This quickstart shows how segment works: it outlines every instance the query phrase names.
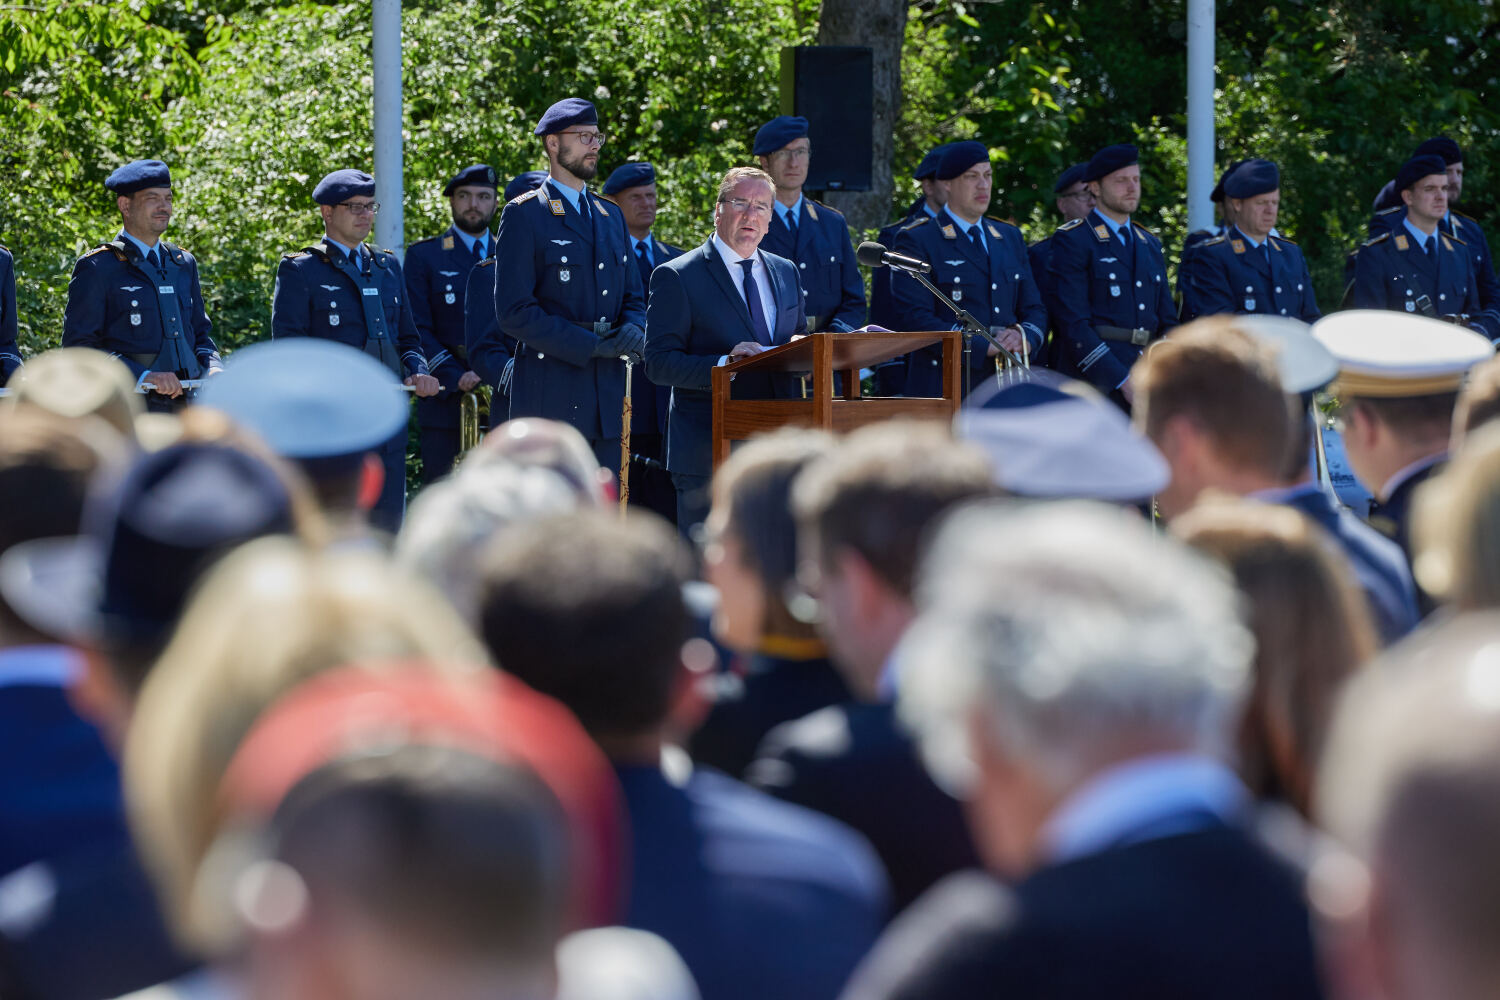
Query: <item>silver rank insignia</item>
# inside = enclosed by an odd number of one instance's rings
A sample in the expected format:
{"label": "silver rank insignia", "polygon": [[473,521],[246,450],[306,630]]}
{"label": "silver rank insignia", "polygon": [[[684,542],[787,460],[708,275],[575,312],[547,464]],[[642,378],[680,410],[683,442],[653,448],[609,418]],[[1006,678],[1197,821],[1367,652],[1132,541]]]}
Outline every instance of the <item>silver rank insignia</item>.
{"label": "silver rank insignia", "polygon": [[445,293],[445,303],[450,305],[455,304],[456,300],[455,294],[451,292]]}
{"label": "silver rank insignia", "polygon": [[1254,312],[1256,305],[1256,300],[1253,298],[1248,298],[1244,300],[1244,307],[1247,312]]}
{"label": "silver rank insignia", "polygon": [[340,322],[339,314],[335,313],[330,314],[328,319],[329,325],[334,327],[339,326]]}
{"label": "silver rank insignia", "polygon": [[1119,297],[1121,294],[1121,289],[1119,285],[1110,285],[1110,293],[1112,297]]}
{"label": "silver rank insignia", "polygon": [[560,280],[565,283],[569,282],[571,279],[571,269],[567,268],[562,268],[559,273]]}
{"label": "silver rank insignia", "polygon": [[139,326],[142,322],[142,315],[139,313],[131,313],[129,319],[132,326]]}

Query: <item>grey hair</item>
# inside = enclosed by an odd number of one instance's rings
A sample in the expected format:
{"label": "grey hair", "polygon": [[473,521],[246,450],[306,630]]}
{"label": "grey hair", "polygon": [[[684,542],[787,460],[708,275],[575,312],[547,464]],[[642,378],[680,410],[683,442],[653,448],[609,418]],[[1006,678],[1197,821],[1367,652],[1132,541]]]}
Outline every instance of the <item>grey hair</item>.
{"label": "grey hair", "polygon": [[920,738],[925,759],[939,781],[959,794],[973,775],[968,726],[976,710],[1000,747],[1034,767],[1049,785],[1062,790],[1109,761],[1120,737],[1150,736],[1190,750],[1226,757],[1248,682],[1254,640],[1242,620],[1239,596],[1227,572],[1173,539],[1162,537],[1131,511],[1080,501],[1040,504],[1000,501],[962,508],[946,521],[928,552],[918,583],[919,615],[897,654],[901,716]]}
{"label": "grey hair", "polygon": [[396,540],[394,555],[397,563],[418,573],[444,593],[470,627],[477,625],[480,574],[479,560],[490,538],[507,527],[537,518],[577,510],[586,502],[563,476],[549,468],[506,461],[489,460],[475,466],[462,465],[456,473],[427,487],[414,501]]}

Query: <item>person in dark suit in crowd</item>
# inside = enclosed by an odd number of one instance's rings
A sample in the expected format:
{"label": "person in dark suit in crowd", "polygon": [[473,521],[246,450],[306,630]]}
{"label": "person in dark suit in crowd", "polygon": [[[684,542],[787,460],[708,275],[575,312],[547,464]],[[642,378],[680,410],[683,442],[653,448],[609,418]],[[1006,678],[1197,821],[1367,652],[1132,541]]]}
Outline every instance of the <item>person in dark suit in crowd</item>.
{"label": "person in dark suit in crowd", "polygon": [[412,243],[405,256],[405,281],[414,320],[431,372],[445,388],[438,395],[418,400],[416,408],[419,423],[423,483],[429,483],[450,471],[458,454],[461,395],[480,386],[481,376],[469,365],[465,337],[468,279],[479,261],[492,257],[495,245],[489,230],[496,212],[497,177],[493,168],[485,164],[473,164],[453,175],[442,190],[449,201],[453,222],[445,233]]}
{"label": "person in dark suit in crowd", "polygon": [[1113,145],[1100,150],[1090,161],[1084,177],[1097,202],[1085,219],[1063,223],[1053,238],[1051,273],[1057,311],[1051,318],[1060,334],[1069,369],[1128,409],[1134,394],[1128,371],[1149,344],[1177,325],[1177,310],[1172,298],[1159,239],[1131,218],[1142,198],[1137,148],[1131,145]]}
{"label": "person in dark suit in crowd", "polygon": [[866,304],[864,287],[846,220],[838,211],[806,197],[802,189],[808,178],[812,151],[807,118],[780,115],[763,125],[755,135],[752,150],[760,166],[775,182],[774,214],[765,237],[765,250],[793,262],[798,270],[809,331],[856,329],[866,323]]}
{"label": "person in dark suit in crowd", "polygon": [[594,104],[570,97],[549,107],[535,127],[549,161],[548,177],[541,186],[508,203],[501,212],[493,293],[499,334],[517,340],[510,391],[510,417],[537,416],[566,421],[585,435],[602,467],[619,469],[626,362],[640,362],[645,340],[645,296],[620,210],[587,189],[597,172],[600,151],[606,140]]}
{"label": "person in dark suit in crowd", "polygon": [[[1340,702],[1319,771],[1317,815],[1342,850],[1326,867],[1342,876],[1335,885],[1345,891],[1314,893],[1328,950],[1330,975],[1341,996],[1376,996],[1393,1000],[1480,1000],[1500,992],[1500,977],[1494,960],[1500,937],[1490,917],[1500,886],[1493,848],[1500,831],[1491,791],[1500,780],[1500,714],[1489,689],[1497,634],[1492,616],[1463,616],[1425,631],[1374,664],[1350,685]],[[1485,556],[1492,565],[1498,556],[1491,546]]]}
{"label": "person in dark suit in crowd", "polygon": [[6,248],[0,245],[0,387],[4,385],[23,365],[17,341],[18,329],[16,287],[14,267],[12,253]]}
{"label": "person in dark suit in crowd", "polygon": [[[981,143],[970,141],[950,144],[943,153],[935,175],[949,197],[935,219],[919,218],[901,230],[896,239],[896,251],[931,264],[930,280],[992,332],[1001,345],[1016,355],[1040,358],[1048,323],[1040,292],[1033,278],[1024,238],[1016,227],[984,214],[992,201],[993,182],[988,149]],[[957,329],[953,312],[909,273],[892,277],[893,292],[902,329],[913,331]],[[931,346],[909,354],[906,394],[929,397],[941,395],[941,346]],[[999,351],[985,339],[973,335],[964,387],[994,372]]]}
{"label": "person in dark suit in crowd", "polygon": [[[629,502],[645,507],[675,523],[677,511],[675,490],[665,469],[665,440],[672,388],[650,382],[643,369],[633,372],[631,449],[633,466]],[[683,251],[656,238],[652,232],[657,216],[658,197],[655,168],[649,162],[631,162],[616,168],[603,185],[602,193],[620,207],[629,235],[631,253],[641,277],[643,289],[649,289],[651,272],[656,266],[681,256]]]}
{"label": "person in dark suit in crowd", "polygon": [[[1077,163],[1059,175],[1054,187],[1055,206],[1065,222],[1083,218],[1095,207],[1094,195],[1083,179],[1088,163]],[[1050,299],[1054,293],[1050,268],[1053,235],[1049,235],[1028,246],[1028,256],[1032,273],[1050,317],[1056,310]],[[1066,362],[1065,353],[1060,348],[1055,331],[1050,331],[1049,345],[1046,355],[1048,367],[1060,370],[1059,366]]]}
{"label": "person in dark suit in crowd", "polygon": [[1250,794],[1227,763],[1248,681],[1253,642],[1239,618],[1239,596],[1221,570],[1128,511],[1079,502],[1020,507],[1011,502],[969,507],[946,520],[924,563],[917,620],[902,645],[898,698],[940,780],[964,791],[980,854],[994,873],[960,873],[941,883],[897,919],[856,974],[845,1000],[932,1000],[998,996],[1071,998],[1118,997],[1319,998],[1322,994],[1301,872],[1255,836]]}
{"label": "person in dark suit in crowd", "polygon": [[689,748],[695,758],[738,777],[744,774],[764,736],[775,726],[849,699],[848,684],[829,660],[827,645],[812,623],[807,596],[799,592],[797,534],[790,507],[791,487],[800,472],[831,457],[834,443],[821,431],[787,429],[756,439],[737,449],[715,477],[713,507],[706,525],[703,559],[704,575],[720,596],[711,621],[713,637],[732,653],[729,672],[718,677],[712,709],[693,735]]}
{"label": "person in dark suit in crowd", "polygon": [[[517,340],[499,331],[493,292],[495,282],[494,259],[492,254],[478,262],[470,273],[465,297],[464,338],[469,362],[472,368],[500,399],[491,403],[491,426],[497,426],[509,409],[509,399]],[[548,175],[543,171],[529,171],[518,175],[507,184],[504,193],[505,205],[542,185]]]}
{"label": "person in dark suit in crowd", "polygon": [[1292,506],[1324,527],[1352,564],[1384,642],[1394,642],[1415,627],[1418,618],[1415,591],[1408,562],[1399,547],[1334,503],[1311,478],[1309,455],[1312,431],[1302,397],[1324,387],[1337,372],[1337,362],[1301,327],[1270,343],[1256,336],[1256,317],[1199,320],[1171,335],[1139,365],[1136,423],[1158,446],[1172,468],[1172,482],[1158,496],[1159,510],[1170,521],[1190,509],[1209,490]]}
{"label": "person in dark suit in crowd", "polygon": [[480,619],[483,638],[508,672],[569,707],[612,761],[624,794],[632,843],[625,924],[661,935],[681,954],[706,1000],[809,1000],[833,997],[878,932],[886,903],[885,879],[868,844],[845,826],[817,813],[771,799],[714,770],[698,767],[666,739],[695,696],[696,680],[689,668],[691,619],[682,591],[690,570],[687,552],[669,526],[647,515],[622,521],[608,512],[579,512],[497,536],[484,564]]}
{"label": "person in dark suit in crowd", "polygon": [[[272,340],[306,337],[335,341],[366,352],[422,398],[434,396],[442,386],[429,372],[398,258],[391,250],[376,250],[364,244],[377,210],[374,178],[358,170],[344,169],[327,174],[314,189],[312,198],[318,204],[325,228],[324,239],[300,251],[285,255],[278,266],[272,306]],[[370,515],[378,527],[393,533],[399,528],[405,509],[407,432],[404,422],[383,444],[380,450],[384,473],[381,491]]]}
{"label": "person in dark suit in crowd", "polygon": [[[707,486],[712,470],[712,369],[785,343],[808,331],[797,269],[790,261],[760,248],[772,217],[775,188],[771,177],[757,168],[732,168],[721,181],[714,212],[714,232],[704,244],[653,270],[647,314],[646,375],[654,383],[673,388],[668,420],[666,464],[677,492],[679,529],[686,533],[702,522],[708,508]],[[791,375],[745,376],[737,378],[733,390],[737,398],[797,398],[801,392]]]}
{"label": "person in dark suit in crowd", "polygon": [[[1413,495],[1447,460],[1457,394],[1468,370],[1495,354],[1493,345],[1476,332],[1420,316],[1394,312],[1348,311],[1323,318],[1312,331],[1339,363],[1338,393],[1343,417],[1342,438],[1353,473],[1374,497],[1368,523],[1397,542],[1411,562],[1410,514]],[[1425,613],[1433,604],[1419,589],[1419,609]]]}
{"label": "person in dark suit in crowd", "polygon": [[160,240],[172,216],[172,187],[168,165],[158,160],[138,160],[118,168],[104,184],[114,194],[123,221],[119,236],[84,255],[75,265],[69,285],[61,344],[65,347],[89,347],[104,351],[126,363],[140,384],[151,386],[148,404],[155,410],[168,412],[183,401],[182,379],[197,380],[222,368],[205,310],[195,258],[185,250]]}
{"label": "person in dark suit in crowd", "polygon": [[898,912],[944,875],[979,864],[958,802],[931,780],[895,714],[895,658],[897,646],[915,613],[911,588],[922,545],[942,515],[961,502],[993,493],[989,463],[974,446],[958,442],[940,424],[879,424],[853,432],[827,460],[812,465],[798,476],[793,492],[802,562],[817,578],[808,585],[820,604],[819,627],[829,643],[831,657],[855,697],[774,728],[764,739],[747,774],[751,784],[788,801],[819,810],[854,827],[872,841],[892,881],[893,907]]}
{"label": "person in dark suit in crowd", "polygon": [[1199,242],[1193,254],[1184,256],[1182,264],[1182,320],[1220,313],[1238,313],[1288,316],[1310,323],[1319,318],[1308,267],[1300,249],[1294,243],[1274,233],[1280,202],[1280,173],[1276,165],[1266,160],[1248,160],[1227,176],[1223,187],[1225,201],[1236,221],[1225,234]]}

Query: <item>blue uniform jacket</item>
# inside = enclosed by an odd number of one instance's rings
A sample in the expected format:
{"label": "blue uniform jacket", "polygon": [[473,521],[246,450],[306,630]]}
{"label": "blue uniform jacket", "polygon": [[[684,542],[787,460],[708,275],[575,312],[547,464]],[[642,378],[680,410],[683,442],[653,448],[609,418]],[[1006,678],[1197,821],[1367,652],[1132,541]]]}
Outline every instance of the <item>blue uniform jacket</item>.
{"label": "blue uniform jacket", "polygon": [[[868,316],[869,323],[898,331],[900,320],[893,294],[894,269],[886,267],[872,269]],[[917,219],[926,216],[923,206],[925,199],[920,197],[908,209],[901,219],[881,229],[877,234],[876,242],[890,250],[894,250],[894,243],[900,230]]]}
{"label": "blue uniform jacket", "polygon": [[451,226],[442,235],[414,242],[406,251],[404,269],[406,288],[413,318],[430,371],[445,388],[441,394],[416,400],[418,418],[424,426],[457,428],[459,419],[459,378],[470,369],[465,341],[465,307],[469,275],[477,261]]}
{"label": "blue uniform jacket", "polygon": [[886,880],[868,843],[844,825],[812,811],[775,800],[717,772],[698,768],[685,777],[669,778],[660,767],[617,767],[631,831],[630,896],[624,923],[662,936],[682,957],[704,998],[727,1000],[833,1000],[881,930],[887,903]]}
{"label": "blue uniform jacket", "polygon": [[0,386],[4,385],[12,375],[22,364],[17,341],[18,331],[16,289],[12,254],[0,245]]}
{"label": "blue uniform jacket", "polygon": [[[1025,242],[1018,228],[988,216],[978,223],[984,228],[986,249],[981,249],[962,233],[968,227],[944,210],[934,220],[925,216],[903,227],[896,239],[896,252],[928,262],[931,266],[930,280],[982,323],[994,328],[1020,324],[1028,337],[1030,353],[1039,359],[1049,319],[1033,276]],[[891,280],[902,331],[953,330],[956,320],[952,311],[910,274],[900,273]],[[941,346],[931,346],[909,354],[906,393],[913,396],[936,396],[942,392]],[[996,360],[987,356],[988,341],[974,336],[969,362],[975,373],[994,373]]]}
{"label": "blue uniform jacket", "polygon": [[479,262],[469,273],[465,299],[464,330],[468,363],[471,369],[497,392],[508,396],[509,385],[501,385],[506,364],[514,358],[517,342],[513,338],[500,333],[494,306],[495,258],[491,256]]}
{"label": "blue uniform jacket", "polygon": [[511,392],[510,417],[538,416],[567,422],[592,441],[620,438],[625,365],[616,358],[593,358],[595,322],[612,330],[626,323],[645,326],[645,301],[639,273],[632,257],[627,231],[618,207],[588,192],[592,223],[588,226],[550,180],[509,202],[502,211],[497,243],[497,277],[493,291],[499,333],[518,340]]}
{"label": "blue uniform jacket", "polygon": [[140,359],[146,355],[156,356],[164,347],[166,322],[159,295],[174,297],[178,316],[185,327],[181,334],[204,372],[221,367],[219,355],[210,334],[211,326],[204,307],[196,260],[187,251],[160,240],[168,261],[167,277],[164,281],[146,261],[132,241],[123,239],[97,248],[76,261],[69,285],[61,345],[65,347],[87,347],[105,351],[123,362],[138,379],[152,367]]}
{"label": "blue uniform jacket", "polygon": [[[1439,222],[1439,230],[1462,240],[1468,249],[1475,266],[1479,298],[1482,308],[1486,310],[1500,310],[1500,281],[1497,277],[1487,237],[1479,223],[1469,216],[1450,210],[1449,214]],[[1404,204],[1376,212],[1370,221],[1369,234],[1372,238],[1386,232],[1406,232],[1403,222],[1408,214]]]}
{"label": "blue uniform jacket", "polygon": [[[272,305],[272,339],[297,336],[308,336],[337,341],[364,351],[367,337],[362,302],[362,289],[348,273],[332,261],[329,244],[324,242],[284,256],[278,267]],[[378,290],[381,308],[376,317],[396,349],[405,377],[430,373],[414,322],[400,264],[393,252],[362,247],[361,252],[370,255],[373,284]],[[332,253],[342,255],[342,251],[332,246]]]}
{"label": "blue uniform jacket", "polygon": [[1348,298],[1353,308],[1386,309],[1434,315],[1468,314],[1467,324],[1493,338],[1497,332],[1484,328],[1473,262],[1462,240],[1440,233],[1436,236],[1436,259],[1430,261],[1403,225],[1399,231],[1384,233],[1366,242],[1355,255],[1353,281]]}
{"label": "blue uniform jacket", "polygon": [[[646,373],[651,382],[672,388],[667,434],[667,468],[674,473],[708,476],[712,470],[712,415],[711,376],[717,362],[739,343],[757,340],[744,299],[710,238],[701,246],[653,269],[647,318]],[[767,318],[774,346],[787,343],[793,336],[807,331],[796,267],[791,262],[761,250],[761,255],[769,275],[774,311]],[[792,398],[800,396],[800,387],[791,375],[743,376],[736,379],[732,391],[736,398]]]}
{"label": "blue uniform jacket", "polygon": [[1150,339],[1157,339],[1178,325],[1160,242],[1144,226],[1131,222],[1133,237],[1130,251],[1114,236],[1096,209],[1086,219],[1067,222],[1053,236],[1051,274],[1055,289],[1055,312],[1052,318],[1068,361],[1081,377],[1107,393],[1119,387],[1145,348],[1131,343],[1100,338],[1095,328],[1102,325],[1149,331]]}
{"label": "blue uniform jacket", "polygon": [[863,280],[858,267],[847,223],[842,214],[827,206],[804,197],[798,218],[795,244],[787,227],[774,211],[760,249],[792,261],[798,269],[809,331],[833,330],[836,321],[853,330],[866,323],[866,305]]}
{"label": "blue uniform jacket", "polygon": [[[670,407],[671,387],[654,383],[646,376],[642,366],[634,372],[632,433],[649,433],[666,434]],[[650,244],[654,268],[681,256],[684,252],[681,248],[661,242],[649,233],[646,241]],[[644,287],[649,291],[649,280]]]}
{"label": "blue uniform jacket", "polygon": [[1271,234],[1261,249],[1253,246],[1236,227],[1225,235],[1209,238],[1185,253],[1181,264],[1182,318],[1184,322],[1201,316],[1219,314],[1264,314],[1294,318],[1310,323],[1320,318],[1308,268],[1300,249],[1290,241]]}

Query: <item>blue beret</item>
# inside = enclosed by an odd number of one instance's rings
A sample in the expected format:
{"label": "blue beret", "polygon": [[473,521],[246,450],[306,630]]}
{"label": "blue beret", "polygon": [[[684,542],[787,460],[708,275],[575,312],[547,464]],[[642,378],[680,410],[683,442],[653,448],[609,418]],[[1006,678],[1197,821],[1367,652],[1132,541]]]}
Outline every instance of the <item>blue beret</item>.
{"label": "blue beret", "polygon": [[171,187],[168,165],[159,160],[137,160],[118,168],[110,174],[105,183],[106,189],[118,195],[129,195],[146,188],[155,187]]}
{"label": "blue beret", "polygon": [[1116,171],[1138,163],[1139,159],[1137,147],[1130,144],[1118,144],[1105,147],[1096,152],[1088,163],[1084,178],[1088,182],[1096,181]]}
{"label": "blue beret", "polygon": [[1434,154],[1415,155],[1401,167],[1395,179],[1395,190],[1406,191],[1425,177],[1433,175],[1446,175],[1446,165],[1441,157]]}
{"label": "blue beret", "polygon": [[392,372],[362,351],[334,341],[300,337],[256,343],[237,350],[229,358],[223,373],[206,381],[197,398],[198,404],[219,410],[258,434],[277,454],[306,463],[363,456],[390,439],[408,421],[408,398]]}
{"label": "blue beret", "polygon": [[805,117],[779,116],[764,124],[756,133],[753,143],[752,154],[757,156],[768,155],[781,149],[793,141],[808,136],[809,122]]}
{"label": "blue beret", "polygon": [[546,171],[534,170],[519,174],[507,184],[504,193],[504,200],[508,202],[519,196],[535,189],[543,183],[548,175]]}
{"label": "blue beret", "polygon": [[1216,186],[1212,189],[1210,197],[1212,202],[1217,203],[1222,202],[1225,196],[1225,184],[1229,177],[1241,166],[1250,161],[1242,159],[1236,161],[1229,165],[1220,176]]}
{"label": "blue beret", "polygon": [[581,98],[568,98],[557,102],[547,109],[534,130],[534,135],[544,136],[558,133],[576,125],[598,125],[597,113],[593,104]]}
{"label": "blue beret", "polygon": [[373,177],[361,171],[352,169],[342,169],[331,172],[322,179],[314,189],[312,197],[315,203],[322,205],[338,205],[355,196],[373,197],[375,193],[375,182]]}
{"label": "blue beret", "polygon": [[1403,202],[1393,180],[1389,180],[1380,190],[1375,197],[1372,208],[1376,213],[1387,209],[1401,206]]}
{"label": "blue beret", "polygon": [[913,174],[913,179],[920,180],[935,178],[942,155],[952,143],[945,143],[934,147],[925,154]]}
{"label": "blue beret", "polygon": [[950,144],[943,151],[936,172],[936,179],[941,180],[950,180],[959,176],[978,163],[989,163],[989,151],[982,143],[975,141],[963,141]]}
{"label": "blue beret", "polygon": [[1059,177],[1054,187],[1054,194],[1060,194],[1075,184],[1085,180],[1088,163],[1077,163],[1066,169]]}
{"label": "blue beret", "polygon": [[493,189],[498,187],[498,178],[493,168],[485,164],[473,164],[456,173],[447,183],[442,192],[444,196],[451,196],[458,187],[465,186],[485,186]]}
{"label": "blue beret", "polygon": [[621,165],[609,175],[602,188],[602,194],[610,196],[626,189],[655,183],[655,173],[652,164],[648,162],[632,162]]}
{"label": "blue beret", "polygon": [[1425,140],[1415,149],[1414,156],[1426,155],[1430,154],[1439,156],[1444,160],[1445,166],[1463,162],[1462,152],[1456,141],[1446,137],[1439,136]]}
{"label": "blue beret", "polygon": [[1227,173],[1222,185],[1223,193],[1226,198],[1244,199],[1279,190],[1280,184],[1279,169],[1275,163],[1262,159],[1251,159]]}
{"label": "blue beret", "polygon": [[969,398],[954,424],[957,436],[984,449],[993,461],[995,483],[1012,495],[1051,499],[1085,498],[1121,502],[1136,502],[1155,494],[1167,485],[1171,473],[1163,457],[1118,408],[1086,385],[1037,369],[1028,381],[1000,385],[990,379]]}

